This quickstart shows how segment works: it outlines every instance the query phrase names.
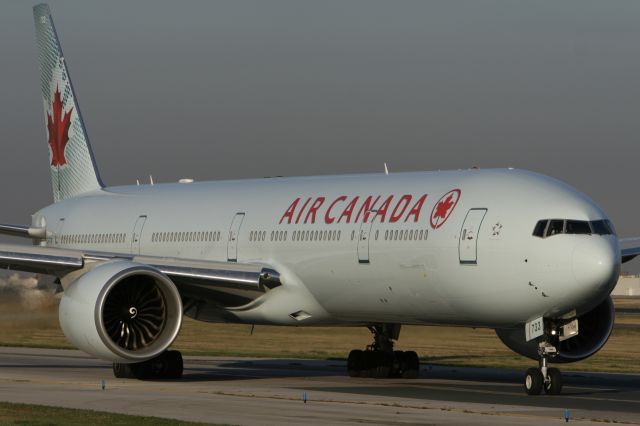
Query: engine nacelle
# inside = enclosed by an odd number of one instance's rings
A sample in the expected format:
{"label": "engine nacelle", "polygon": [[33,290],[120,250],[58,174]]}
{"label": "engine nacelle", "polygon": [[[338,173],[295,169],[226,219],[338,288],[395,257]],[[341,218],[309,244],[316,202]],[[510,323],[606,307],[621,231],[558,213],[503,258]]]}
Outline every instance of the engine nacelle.
{"label": "engine nacelle", "polygon": [[177,336],[182,324],[182,303],[179,292],[171,280],[159,271],[146,265],[128,261],[112,261],[97,266],[70,284],[64,291],[59,310],[59,321],[64,334],[77,348],[102,359],[114,362],[141,362],[159,355],[171,345]]}
{"label": "engine nacelle", "polygon": [[[615,309],[611,297],[608,298],[592,310],[578,318],[579,331],[578,335],[563,341],[554,343],[558,351],[557,356],[548,360],[552,362],[566,363],[579,361],[589,357],[599,351],[607,341],[613,329],[615,317]],[[532,359],[538,360],[538,339],[525,342],[525,326],[515,329],[496,329],[496,333],[502,342],[514,352]]]}

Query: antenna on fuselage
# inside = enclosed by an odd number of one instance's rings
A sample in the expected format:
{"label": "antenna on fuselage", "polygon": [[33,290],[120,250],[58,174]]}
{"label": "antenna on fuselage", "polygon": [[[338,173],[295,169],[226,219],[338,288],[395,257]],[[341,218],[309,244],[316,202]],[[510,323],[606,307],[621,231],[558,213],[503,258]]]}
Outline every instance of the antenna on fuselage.
{"label": "antenna on fuselage", "polygon": [[385,161],[384,165],[384,169],[385,175],[388,175],[389,173],[388,166],[387,168],[387,164]]}
{"label": "antenna on fuselage", "polygon": [[150,185],[154,185],[154,183],[152,175],[149,175]]}

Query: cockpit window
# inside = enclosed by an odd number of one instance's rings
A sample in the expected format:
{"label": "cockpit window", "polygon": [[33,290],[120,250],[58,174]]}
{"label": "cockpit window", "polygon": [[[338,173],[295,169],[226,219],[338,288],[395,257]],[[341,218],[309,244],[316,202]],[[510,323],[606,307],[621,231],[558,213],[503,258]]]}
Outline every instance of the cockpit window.
{"label": "cockpit window", "polygon": [[566,232],[564,233],[571,234],[591,234],[592,232],[588,221],[566,220]]}
{"label": "cockpit window", "polygon": [[563,233],[564,229],[564,220],[550,220],[549,225],[547,229],[546,235],[547,237]]}
{"label": "cockpit window", "polygon": [[615,229],[614,231],[613,226],[609,220],[598,220],[591,222],[592,232],[598,235],[604,235],[615,234]]}
{"label": "cockpit window", "polygon": [[544,237],[546,228],[548,221],[549,220],[540,220],[536,225],[535,229],[534,227],[533,235],[542,238]]}
{"label": "cockpit window", "polygon": [[615,230],[612,223],[607,219],[591,221],[570,220],[554,219],[538,220],[533,232],[533,236],[544,238],[558,234],[605,235],[615,235]]}

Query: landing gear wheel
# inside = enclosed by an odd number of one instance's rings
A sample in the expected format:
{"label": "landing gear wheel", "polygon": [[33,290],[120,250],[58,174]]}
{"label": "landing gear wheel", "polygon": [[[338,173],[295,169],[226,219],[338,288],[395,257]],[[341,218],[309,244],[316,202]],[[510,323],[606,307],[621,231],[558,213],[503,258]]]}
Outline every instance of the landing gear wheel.
{"label": "landing gear wheel", "polygon": [[560,371],[556,368],[548,368],[547,373],[547,381],[544,382],[544,390],[546,394],[553,395],[559,395],[561,392],[563,383],[562,382],[562,376]]}
{"label": "landing gear wheel", "polygon": [[121,363],[113,363],[113,371],[116,378],[133,378],[145,380],[160,379],[181,379],[183,372],[183,360],[180,351],[166,351],[158,356],[149,360],[143,362],[127,364]]}
{"label": "landing gear wheel", "polygon": [[375,368],[371,377],[381,379],[390,377],[391,370],[393,365],[393,355],[394,354],[380,351],[374,351],[375,364]]}
{"label": "landing gear wheel", "polygon": [[368,326],[375,340],[364,350],[352,350],[349,354],[347,361],[347,370],[350,377],[376,378],[380,379],[393,377],[398,378],[416,379],[419,374],[419,359],[416,352],[410,351],[406,352],[393,350],[394,342],[398,340],[401,326],[397,324],[383,323]]}
{"label": "landing gear wheel", "polygon": [[183,374],[183,359],[181,353],[178,351],[171,350],[164,353],[166,363],[167,363],[163,378],[168,379],[181,379]]}
{"label": "landing gear wheel", "polygon": [[375,351],[364,351],[362,359],[362,370],[360,370],[360,377],[371,377],[371,378],[375,377],[377,364],[376,366],[377,359]]}
{"label": "landing gear wheel", "polygon": [[364,366],[364,354],[362,350],[352,350],[349,354],[349,356],[347,361],[347,365],[348,373],[350,377],[358,377],[360,376]]}
{"label": "landing gear wheel", "polygon": [[118,363],[113,362],[113,373],[116,378],[136,378],[136,376],[132,364]]}
{"label": "landing gear wheel", "polygon": [[403,369],[401,375],[402,378],[409,379],[414,379],[418,378],[419,374],[419,358],[416,352],[412,351],[408,351],[403,353],[404,362],[400,364],[403,365]]}
{"label": "landing gear wheel", "polygon": [[524,380],[524,384],[525,390],[528,395],[539,395],[543,389],[544,380],[543,376],[541,372],[538,368],[529,368],[526,373]]}

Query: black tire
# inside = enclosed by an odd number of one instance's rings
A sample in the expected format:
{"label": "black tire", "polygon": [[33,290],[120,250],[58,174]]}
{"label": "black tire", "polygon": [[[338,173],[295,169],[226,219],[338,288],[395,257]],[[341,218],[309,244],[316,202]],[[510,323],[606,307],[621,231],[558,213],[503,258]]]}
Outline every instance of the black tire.
{"label": "black tire", "polygon": [[402,373],[406,367],[404,352],[402,351],[394,351],[393,358],[394,356],[392,369],[389,377],[398,378],[402,377]]}
{"label": "black tire", "polygon": [[164,378],[169,379],[181,379],[183,374],[183,359],[181,353],[178,351],[173,350],[164,352],[164,356],[166,364]]}
{"label": "black tire", "polygon": [[374,378],[381,379],[389,378],[393,364],[393,355],[394,354],[380,351],[376,351],[375,353],[376,365]]}
{"label": "black tire", "polygon": [[409,379],[415,379],[419,377],[419,372],[420,366],[419,357],[415,351],[408,351],[403,353],[405,367],[402,372],[402,378]]}
{"label": "black tire", "polygon": [[362,368],[360,372],[360,377],[367,378],[371,377],[375,377],[376,371],[376,351],[367,350],[363,352],[363,363]]}
{"label": "black tire", "polygon": [[553,395],[559,395],[561,392],[563,384],[562,381],[562,376],[560,371],[556,368],[549,368],[547,371],[549,381],[544,383],[544,390],[546,394]]}
{"label": "black tire", "polygon": [[164,352],[156,357],[143,362],[137,363],[133,366],[135,376],[141,380],[154,380],[166,378],[169,371],[169,357],[167,356],[167,352]]}
{"label": "black tire", "polygon": [[364,355],[362,350],[352,350],[349,354],[347,362],[347,367],[348,373],[350,377],[359,377],[364,366]]}
{"label": "black tire", "polygon": [[543,387],[544,381],[541,371],[537,368],[531,368],[526,371],[524,382],[524,386],[525,390],[528,395],[539,395],[541,392]]}
{"label": "black tire", "polygon": [[113,373],[116,378],[125,378],[127,379],[132,378],[136,378],[135,372],[132,364],[118,363],[113,363]]}

